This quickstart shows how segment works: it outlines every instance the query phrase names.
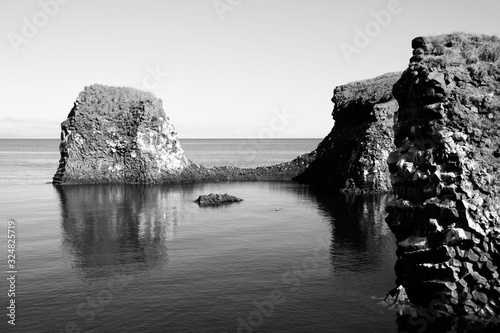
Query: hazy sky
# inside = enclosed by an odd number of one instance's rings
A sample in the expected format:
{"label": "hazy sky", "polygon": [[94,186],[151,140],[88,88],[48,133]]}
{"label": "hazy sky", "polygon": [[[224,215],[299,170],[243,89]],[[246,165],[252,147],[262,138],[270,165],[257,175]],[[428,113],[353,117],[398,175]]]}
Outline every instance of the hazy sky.
{"label": "hazy sky", "polygon": [[410,39],[417,36],[461,31],[478,32],[500,35],[500,1],[444,0],[362,0],[358,1],[310,0],[0,0],[0,19],[1,49],[0,74],[1,80],[0,137],[39,138],[59,138],[60,122],[66,118],[78,93],[86,86],[94,83],[134,87],[151,91],[163,101],[165,110],[182,138],[275,137],[324,137],[332,127],[331,113],[333,106],[330,100],[335,86],[393,71],[405,70],[411,55]]}

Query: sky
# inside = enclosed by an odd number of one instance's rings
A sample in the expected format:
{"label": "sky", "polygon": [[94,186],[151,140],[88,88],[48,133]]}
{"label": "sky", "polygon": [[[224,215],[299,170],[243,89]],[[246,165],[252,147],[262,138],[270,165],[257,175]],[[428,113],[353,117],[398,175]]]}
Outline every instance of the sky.
{"label": "sky", "polygon": [[331,98],[335,87],[350,82],[405,69],[411,56],[411,41],[414,37],[462,31],[500,35],[500,1],[493,0],[237,0],[0,0],[0,47],[2,59],[0,63],[0,138],[59,138],[60,124],[67,116],[78,94],[86,86],[96,83],[115,86],[127,86],[150,91],[163,100],[163,106],[181,138],[324,138],[333,127]]}

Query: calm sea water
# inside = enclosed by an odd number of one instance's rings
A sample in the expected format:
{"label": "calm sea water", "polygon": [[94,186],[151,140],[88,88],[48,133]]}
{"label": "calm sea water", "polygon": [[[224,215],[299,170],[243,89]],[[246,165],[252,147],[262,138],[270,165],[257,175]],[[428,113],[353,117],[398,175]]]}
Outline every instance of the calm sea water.
{"label": "calm sea water", "polygon": [[[58,161],[57,140],[0,140],[0,218],[4,223],[0,247],[4,252],[1,267],[2,332],[404,332],[422,332],[422,326],[410,325],[380,303],[381,299],[394,286],[395,240],[384,221],[384,208],[389,196],[351,198],[294,182],[231,182],[167,185],[114,185],[54,186],[47,184],[56,170]],[[189,158],[205,165],[221,164],[251,166],[281,162],[313,149],[320,140],[270,140],[257,147],[245,140],[184,140],[183,145]],[[7,227],[9,218],[16,221],[16,327],[7,325]],[[193,201],[197,196],[211,192],[228,193],[244,198],[244,202],[216,208],[200,208]]]}
{"label": "calm sea water", "polygon": [[[302,154],[314,150],[321,139],[211,139],[183,139],[181,143],[186,155],[191,161],[209,167],[220,165],[243,167],[255,167],[261,165],[270,165],[290,160]],[[40,184],[50,182],[58,166],[59,154],[58,148],[60,140],[0,139],[0,184]]]}

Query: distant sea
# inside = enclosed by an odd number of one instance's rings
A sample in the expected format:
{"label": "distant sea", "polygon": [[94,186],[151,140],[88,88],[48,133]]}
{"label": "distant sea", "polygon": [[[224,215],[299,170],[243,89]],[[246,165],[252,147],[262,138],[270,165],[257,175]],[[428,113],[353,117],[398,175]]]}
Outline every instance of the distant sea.
{"label": "distant sea", "polygon": [[[59,162],[58,140],[0,140],[0,217],[4,224],[0,245],[3,250],[1,289],[1,332],[284,332],[422,332],[414,322],[403,320],[383,304],[382,299],[395,284],[396,241],[385,223],[385,205],[391,196],[347,197],[328,190],[291,182],[229,182],[162,185],[86,185],[54,186],[49,184]],[[258,166],[282,162],[315,149],[320,139],[264,140],[188,140],[181,140],[187,156],[194,162],[206,165]],[[198,196],[212,192],[230,194],[243,198],[244,202],[215,208],[201,208],[192,201]],[[7,271],[14,271],[15,279],[15,327],[7,324],[8,298]],[[7,223],[10,219],[15,224],[16,246],[14,267],[7,268]]]}

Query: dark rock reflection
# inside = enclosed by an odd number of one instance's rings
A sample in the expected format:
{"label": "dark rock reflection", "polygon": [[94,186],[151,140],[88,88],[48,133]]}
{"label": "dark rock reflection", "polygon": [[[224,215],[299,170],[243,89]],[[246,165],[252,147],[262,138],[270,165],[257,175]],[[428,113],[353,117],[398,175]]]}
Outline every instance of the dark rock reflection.
{"label": "dark rock reflection", "polygon": [[167,253],[167,240],[174,237],[179,219],[178,209],[175,203],[179,204],[183,200],[173,201],[168,199],[170,193],[157,186],[109,185],[75,185],[71,186],[55,186],[61,202],[61,225],[63,232],[63,245],[72,257],[74,267],[86,278],[114,274],[116,270],[126,269],[128,265],[141,265],[150,268],[165,264],[168,258]]}
{"label": "dark rock reflection", "polygon": [[[169,258],[168,249],[180,226],[191,221],[193,214],[200,214],[192,200],[202,193],[221,188],[230,192],[236,188],[251,194],[255,191],[269,191],[284,194],[284,198],[294,197],[294,202],[312,208],[322,215],[331,232],[330,260],[339,284],[343,286],[342,280],[353,278],[363,289],[363,279],[369,281],[364,286],[381,286],[382,290],[387,286],[387,293],[395,284],[394,266],[396,259],[396,241],[385,222],[387,202],[391,200],[392,195],[350,196],[312,186],[285,182],[255,183],[232,183],[213,185],[208,184],[156,185],[87,185],[55,186],[60,200],[62,239],[63,250],[79,277],[87,281],[121,275],[135,274],[164,268]],[[394,313],[394,320],[400,332],[458,332],[479,331],[469,324],[431,317],[425,312],[416,317]],[[209,209],[203,213],[214,211]]]}
{"label": "dark rock reflection", "polygon": [[398,327],[398,332],[405,333],[439,332],[462,333],[495,333],[499,332],[500,325],[498,323],[490,322],[485,322],[463,318],[445,317],[437,317],[427,309],[420,309],[417,313],[417,315],[398,315],[396,320]]}
{"label": "dark rock reflection", "polygon": [[389,243],[394,240],[385,222],[386,213],[385,208],[386,204],[391,200],[392,196],[387,194],[362,196],[354,196],[317,190],[315,194],[319,209],[331,218],[332,234],[332,261],[336,268],[342,268],[355,271],[359,269],[378,269],[386,258],[381,254],[390,252],[395,246]]}

